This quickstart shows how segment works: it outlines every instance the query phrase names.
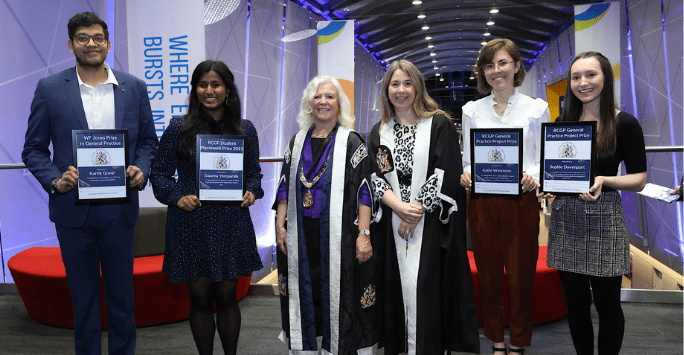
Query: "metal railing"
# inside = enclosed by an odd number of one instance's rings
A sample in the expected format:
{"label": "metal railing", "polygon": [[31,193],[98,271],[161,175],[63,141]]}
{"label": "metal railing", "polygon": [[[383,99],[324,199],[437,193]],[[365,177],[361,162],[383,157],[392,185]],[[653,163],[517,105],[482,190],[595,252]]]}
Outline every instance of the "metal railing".
{"label": "metal railing", "polygon": [[[684,146],[649,146],[645,148],[647,153],[666,152],[684,152]],[[26,169],[26,166],[22,162],[17,164],[0,164],[0,170]],[[270,157],[259,157],[259,163],[276,163],[284,161],[283,157],[276,156]],[[0,232],[0,262],[2,266],[2,281],[4,282],[6,279],[4,264],[5,266],[2,245],[1,230]],[[643,213],[644,208],[642,196],[639,194],[639,207],[642,213],[642,231],[643,235],[646,235],[643,229],[646,228],[645,213]],[[643,243],[647,243],[645,238]]]}
{"label": "metal railing", "polygon": [[[684,152],[684,146],[646,146],[646,153],[665,152]],[[26,167],[24,164],[21,163],[17,164],[0,164],[0,170],[25,169]],[[270,157],[260,157],[259,160],[260,163],[283,162],[283,157],[278,156]]]}
{"label": "metal railing", "polygon": [[[0,170],[25,169],[26,169],[26,167],[23,163],[19,163],[17,164],[0,164]],[[283,162],[283,157],[260,157],[259,160],[260,163]]]}

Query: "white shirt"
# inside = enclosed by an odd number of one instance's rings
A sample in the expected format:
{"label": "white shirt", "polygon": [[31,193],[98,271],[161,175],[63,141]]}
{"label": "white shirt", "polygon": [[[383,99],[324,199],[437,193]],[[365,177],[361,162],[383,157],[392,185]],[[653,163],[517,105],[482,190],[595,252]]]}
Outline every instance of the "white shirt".
{"label": "white shirt", "polygon": [[497,115],[494,108],[495,102],[493,94],[479,100],[469,102],[462,107],[463,113],[462,121],[463,127],[463,160],[464,171],[471,172],[470,133],[470,128],[523,128],[523,149],[522,166],[523,172],[530,175],[537,181],[539,180],[541,149],[541,123],[550,121],[550,114],[547,102],[541,99],[535,99],[520,93],[516,89],[515,94],[509,98],[507,107],[502,118]]}
{"label": "white shirt", "polygon": [[85,84],[81,79],[77,69],[78,82],[82,101],[89,129],[115,129],[115,113],[114,92],[113,85],[119,85],[110,67],[105,62],[104,66],[108,74],[107,80],[95,87]]}

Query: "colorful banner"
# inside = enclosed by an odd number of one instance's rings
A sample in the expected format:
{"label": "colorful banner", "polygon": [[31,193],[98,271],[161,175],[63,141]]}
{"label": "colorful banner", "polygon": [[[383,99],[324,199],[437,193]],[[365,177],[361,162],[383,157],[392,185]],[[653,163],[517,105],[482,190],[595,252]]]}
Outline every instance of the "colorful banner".
{"label": "colorful banner", "polygon": [[567,78],[562,80],[551,85],[547,86],[546,90],[549,109],[552,122],[555,122],[556,118],[559,116],[562,111],[563,107],[563,102],[565,95],[567,87]]}
{"label": "colorful banner", "polygon": [[336,78],[339,82],[350,101],[352,115],[354,111],[354,20],[347,21],[322,21],[317,23],[318,47],[318,75],[326,75]]}
{"label": "colorful banner", "polygon": [[575,5],[575,55],[587,51],[596,51],[602,53],[610,62],[613,68],[615,80],[614,88],[615,94],[615,105],[620,108],[620,48],[621,42],[620,19],[620,2],[605,2],[601,3],[588,5]]}
{"label": "colorful banner", "polygon": [[[146,1],[127,1],[127,25],[129,72],[146,82],[155,124],[155,128],[158,138],[162,135],[172,117],[184,115],[187,111],[186,104],[191,88],[191,76],[194,69],[205,57],[204,0],[146,0]],[[161,206],[152,195],[152,189],[148,187],[140,195],[140,207]]]}

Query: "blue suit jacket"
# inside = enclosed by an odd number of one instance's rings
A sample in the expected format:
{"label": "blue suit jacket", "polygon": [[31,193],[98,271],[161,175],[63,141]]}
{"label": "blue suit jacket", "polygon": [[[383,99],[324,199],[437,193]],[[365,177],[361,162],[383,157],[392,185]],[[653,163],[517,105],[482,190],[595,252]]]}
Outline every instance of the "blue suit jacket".
{"label": "blue suit jacket", "polygon": [[[64,194],[52,193],[51,182],[54,178],[61,177],[68,167],[75,164],[73,159],[72,130],[89,130],[81,98],[77,75],[75,67],[40,80],[37,86],[31,108],[22,156],[22,160],[50,196],[49,203],[50,218],[54,223],[71,228],[79,228],[84,224],[91,205],[75,205],[75,194],[73,189]],[[141,80],[131,75],[117,71],[113,72],[119,84],[114,86],[115,108],[115,129],[128,129],[129,165],[135,165],[142,170],[146,184],[158,142],[155,130],[146,84]],[[121,204],[128,221],[132,226],[138,219],[138,195],[136,189],[132,189],[130,203]],[[53,146],[53,156],[51,160],[49,146],[51,142]]]}

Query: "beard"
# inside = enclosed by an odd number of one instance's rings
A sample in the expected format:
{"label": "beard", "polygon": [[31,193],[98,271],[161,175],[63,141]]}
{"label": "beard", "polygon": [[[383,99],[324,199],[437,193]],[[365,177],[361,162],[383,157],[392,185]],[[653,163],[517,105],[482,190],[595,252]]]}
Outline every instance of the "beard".
{"label": "beard", "polygon": [[85,53],[81,53],[81,55],[75,55],[77,62],[79,66],[85,69],[99,69],[103,64],[106,58],[106,54],[100,59],[95,60],[97,61],[88,61],[85,56]]}

